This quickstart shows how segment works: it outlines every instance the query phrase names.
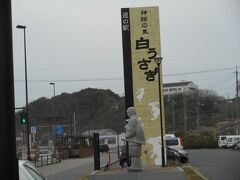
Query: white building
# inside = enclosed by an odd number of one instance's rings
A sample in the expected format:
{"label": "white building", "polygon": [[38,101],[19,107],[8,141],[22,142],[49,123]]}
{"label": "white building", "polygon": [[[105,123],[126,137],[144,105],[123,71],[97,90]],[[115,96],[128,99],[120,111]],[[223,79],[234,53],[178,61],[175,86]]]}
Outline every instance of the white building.
{"label": "white building", "polygon": [[92,138],[94,132],[95,133],[99,133],[99,143],[102,144],[108,144],[109,148],[116,148],[118,144],[117,142],[117,138],[119,141],[119,145],[120,147],[125,143],[121,140],[125,138],[125,133],[122,133],[118,135],[117,134],[115,131],[108,129],[94,129],[96,130],[92,130],[88,131],[88,130],[82,133],[82,136],[86,136],[86,138],[89,134]]}
{"label": "white building", "polygon": [[197,88],[197,84],[196,86],[192,81],[187,81],[185,82],[181,82],[171,83],[167,83],[163,84],[163,94],[166,95],[171,95],[181,93],[190,93],[194,92]]}
{"label": "white building", "polygon": [[[121,147],[122,145],[123,147],[124,141],[121,140],[124,139],[125,139],[125,133],[122,133],[118,135],[118,138],[117,136],[117,134],[111,135],[103,135],[99,136],[100,145],[101,144],[108,144],[109,148],[117,148],[118,145]],[[118,139],[119,143],[119,144],[117,143],[117,139]]]}

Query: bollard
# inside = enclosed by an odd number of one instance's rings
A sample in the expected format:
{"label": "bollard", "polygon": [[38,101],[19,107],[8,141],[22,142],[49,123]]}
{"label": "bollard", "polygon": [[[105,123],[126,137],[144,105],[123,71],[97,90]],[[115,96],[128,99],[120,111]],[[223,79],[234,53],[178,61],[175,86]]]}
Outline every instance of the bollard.
{"label": "bollard", "polygon": [[36,168],[37,165],[37,158],[34,158],[34,162]]}
{"label": "bollard", "polygon": [[126,143],[126,148],[127,162],[127,167],[130,167],[131,165],[131,160],[129,154],[129,145],[127,141]]}
{"label": "bollard", "polygon": [[109,157],[108,165],[108,169],[110,169],[111,163],[111,154],[109,150],[108,153],[108,159]]}
{"label": "bollard", "polygon": [[94,168],[95,172],[96,170],[100,170],[100,159],[99,144],[99,135],[98,133],[94,133],[93,135],[93,139],[94,153]]}
{"label": "bollard", "polygon": [[58,163],[62,162],[61,161],[61,156],[59,156],[58,159]]}
{"label": "bollard", "polygon": [[41,157],[41,167],[43,165],[42,162],[42,154]]}
{"label": "bollard", "polygon": [[48,154],[47,156],[47,166],[48,164]]}

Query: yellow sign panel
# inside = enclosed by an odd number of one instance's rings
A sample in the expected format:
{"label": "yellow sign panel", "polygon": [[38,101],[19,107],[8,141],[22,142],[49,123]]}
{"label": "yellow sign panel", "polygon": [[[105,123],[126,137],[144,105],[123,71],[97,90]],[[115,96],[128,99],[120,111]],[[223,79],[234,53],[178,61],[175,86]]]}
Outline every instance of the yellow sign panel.
{"label": "yellow sign panel", "polygon": [[[159,7],[143,7],[141,8],[126,8],[122,9],[122,23],[123,45],[124,68],[125,84],[126,108],[133,105],[136,109],[140,122],[144,130],[146,141],[146,145],[143,146],[142,160],[144,167],[149,167],[162,164],[161,145],[161,135],[160,116],[162,116],[163,126],[163,130],[165,122],[163,105],[162,78],[161,78],[160,85],[162,104],[162,109],[159,108],[159,94],[158,71],[157,65],[154,60],[157,55],[161,57],[160,38],[159,13]],[[160,78],[162,75],[162,71],[160,71]]]}

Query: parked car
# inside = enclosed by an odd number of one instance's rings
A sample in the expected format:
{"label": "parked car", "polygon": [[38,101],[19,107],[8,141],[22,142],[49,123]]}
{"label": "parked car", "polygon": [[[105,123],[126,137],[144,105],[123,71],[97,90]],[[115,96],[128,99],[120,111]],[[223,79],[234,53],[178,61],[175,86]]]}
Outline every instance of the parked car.
{"label": "parked car", "polygon": [[240,151],[240,143],[237,143],[237,144],[235,149],[239,151]]}
{"label": "parked car", "polygon": [[109,150],[109,148],[107,144],[100,144],[99,149],[100,152],[108,152]]}
{"label": "parked car", "polygon": [[28,161],[23,160],[19,160],[18,162],[19,166],[19,180],[46,180],[46,178],[37,170],[33,164]]}
{"label": "parked car", "polygon": [[168,146],[167,145],[167,150],[172,151],[178,154],[179,160],[181,163],[185,163],[189,161],[188,153],[184,150],[182,149],[175,149]]}
{"label": "parked car", "polygon": [[175,150],[174,150],[167,146],[166,151],[167,159],[170,160],[177,161],[175,160],[180,161],[179,153]]}
{"label": "parked car", "polygon": [[235,150],[240,150],[240,141],[236,142],[235,142],[232,147],[234,151]]}
{"label": "parked car", "polygon": [[166,137],[166,145],[173,149],[183,149],[183,144],[181,139],[177,137]]}

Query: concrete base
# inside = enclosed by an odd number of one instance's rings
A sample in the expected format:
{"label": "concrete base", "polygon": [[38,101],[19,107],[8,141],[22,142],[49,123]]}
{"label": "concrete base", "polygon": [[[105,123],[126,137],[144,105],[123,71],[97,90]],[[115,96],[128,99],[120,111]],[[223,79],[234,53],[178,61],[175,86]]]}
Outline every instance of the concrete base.
{"label": "concrete base", "polygon": [[87,177],[87,180],[161,180],[159,179],[166,180],[186,180],[186,178],[185,173],[183,169],[179,167],[167,167],[163,168],[160,168],[146,169],[142,171],[138,172],[127,172],[127,170],[125,169],[119,169],[107,171],[97,171],[91,174]]}

